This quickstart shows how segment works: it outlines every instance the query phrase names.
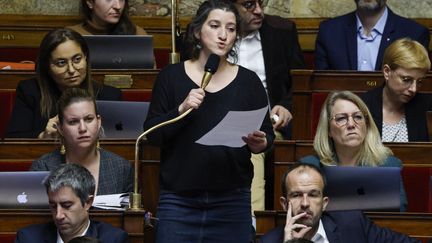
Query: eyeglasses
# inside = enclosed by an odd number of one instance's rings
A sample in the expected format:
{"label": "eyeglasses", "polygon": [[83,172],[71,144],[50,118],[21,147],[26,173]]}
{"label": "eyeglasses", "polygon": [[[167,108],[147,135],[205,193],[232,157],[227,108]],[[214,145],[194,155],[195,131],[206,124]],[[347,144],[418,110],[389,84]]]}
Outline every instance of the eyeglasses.
{"label": "eyeglasses", "polygon": [[422,78],[414,79],[413,77],[409,76],[405,76],[400,74],[396,71],[394,70],[393,72],[395,73],[401,82],[404,87],[407,88],[411,87],[415,82],[417,88],[420,88],[423,84],[423,76]]}
{"label": "eyeglasses", "polygon": [[84,67],[85,61],[86,59],[84,55],[80,54],[74,56],[70,59],[56,59],[55,61],[51,61],[51,65],[56,69],[61,72],[65,72],[68,71],[70,62],[74,69],[80,69]]}
{"label": "eyeglasses", "polygon": [[359,125],[364,124],[367,117],[366,115],[365,115],[360,111],[349,114],[345,113],[341,113],[337,114],[330,119],[331,120],[335,120],[336,124],[339,126],[343,126],[347,125],[348,122],[350,117],[352,118],[355,123]]}
{"label": "eyeglasses", "polygon": [[242,5],[247,11],[252,12],[256,9],[257,4],[261,7],[259,8],[263,7],[263,0],[248,0],[241,3],[239,4]]}

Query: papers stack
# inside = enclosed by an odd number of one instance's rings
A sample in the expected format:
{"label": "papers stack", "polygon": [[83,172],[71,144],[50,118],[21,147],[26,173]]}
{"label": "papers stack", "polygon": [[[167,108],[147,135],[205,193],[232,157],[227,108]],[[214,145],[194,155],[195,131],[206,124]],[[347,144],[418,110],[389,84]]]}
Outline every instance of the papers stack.
{"label": "papers stack", "polygon": [[118,194],[98,195],[95,198],[92,206],[98,208],[104,209],[125,210],[125,209],[129,204],[129,193],[122,193]]}

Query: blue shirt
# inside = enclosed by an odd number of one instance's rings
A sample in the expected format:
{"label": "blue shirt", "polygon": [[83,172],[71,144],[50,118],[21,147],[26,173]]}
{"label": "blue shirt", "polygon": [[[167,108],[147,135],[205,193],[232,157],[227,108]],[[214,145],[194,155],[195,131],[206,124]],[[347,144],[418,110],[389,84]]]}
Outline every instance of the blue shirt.
{"label": "blue shirt", "polygon": [[358,15],[356,13],[357,31],[357,70],[362,71],[374,71],[378,54],[379,48],[384,30],[388,15],[387,7],[385,7],[384,12],[368,36],[363,32],[365,31],[363,26]]}

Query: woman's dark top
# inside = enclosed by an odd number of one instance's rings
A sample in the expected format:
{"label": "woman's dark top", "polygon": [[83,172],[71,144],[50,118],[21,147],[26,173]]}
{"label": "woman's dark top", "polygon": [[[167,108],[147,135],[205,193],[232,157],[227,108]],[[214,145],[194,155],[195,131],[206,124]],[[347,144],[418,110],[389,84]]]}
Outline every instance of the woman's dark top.
{"label": "woman's dark top", "polygon": [[[250,160],[251,153],[247,145],[240,147],[231,147],[219,145],[211,146],[199,144],[196,141],[213,129],[230,111],[248,111],[268,107],[267,95],[259,78],[255,73],[240,66],[238,72],[232,82],[219,91],[213,93],[207,92],[203,102],[198,109],[194,110],[183,119],[173,124],[158,129],[146,136],[150,142],[161,147],[161,160],[160,177],[161,189],[176,192],[234,190],[240,188],[250,187],[253,175],[253,166]],[[187,96],[191,89],[200,88],[187,76],[183,63],[168,66],[160,72],[155,83],[148,115],[144,125],[145,130],[164,121],[171,119],[179,115],[178,108]],[[268,147],[273,144],[274,134],[268,113],[266,115],[260,130],[266,132]]]}
{"label": "woman's dark top", "polygon": [[[408,134],[408,142],[421,141],[429,141],[427,125],[426,111],[432,110],[432,100],[430,95],[426,94],[421,94],[417,93],[405,106],[405,114],[407,126]],[[382,86],[371,90],[360,96],[368,107],[377,126],[382,137],[383,117],[383,90],[384,86]]]}
{"label": "woman's dark top", "polygon": [[[40,133],[45,130],[46,125],[49,119],[42,116],[40,107],[41,93],[36,77],[32,79],[20,81],[16,89],[16,99],[9,123],[7,128],[5,137],[26,138],[37,138]],[[121,100],[121,91],[118,89],[110,86],[102,85],[94,85],[94,91],[96,99],[101,100]],[[59,91],[56,95],[60,97],[61,93]]]}

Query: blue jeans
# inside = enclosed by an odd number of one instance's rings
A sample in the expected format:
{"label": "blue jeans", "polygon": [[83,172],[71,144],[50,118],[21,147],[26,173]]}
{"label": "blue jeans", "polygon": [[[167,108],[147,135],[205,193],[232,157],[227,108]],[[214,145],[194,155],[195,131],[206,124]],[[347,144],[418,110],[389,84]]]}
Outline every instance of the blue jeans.
{"label": "blue jeans", "polygon": [[250,188],[222,192],[208,192],[204,191],[195,193],[181,194],[165,191],[161,191],[158,204],[157,215],[159,220],[156,226],[156,243],[203,243],[218,242],[247,243],[251,242],[251,203]]}

